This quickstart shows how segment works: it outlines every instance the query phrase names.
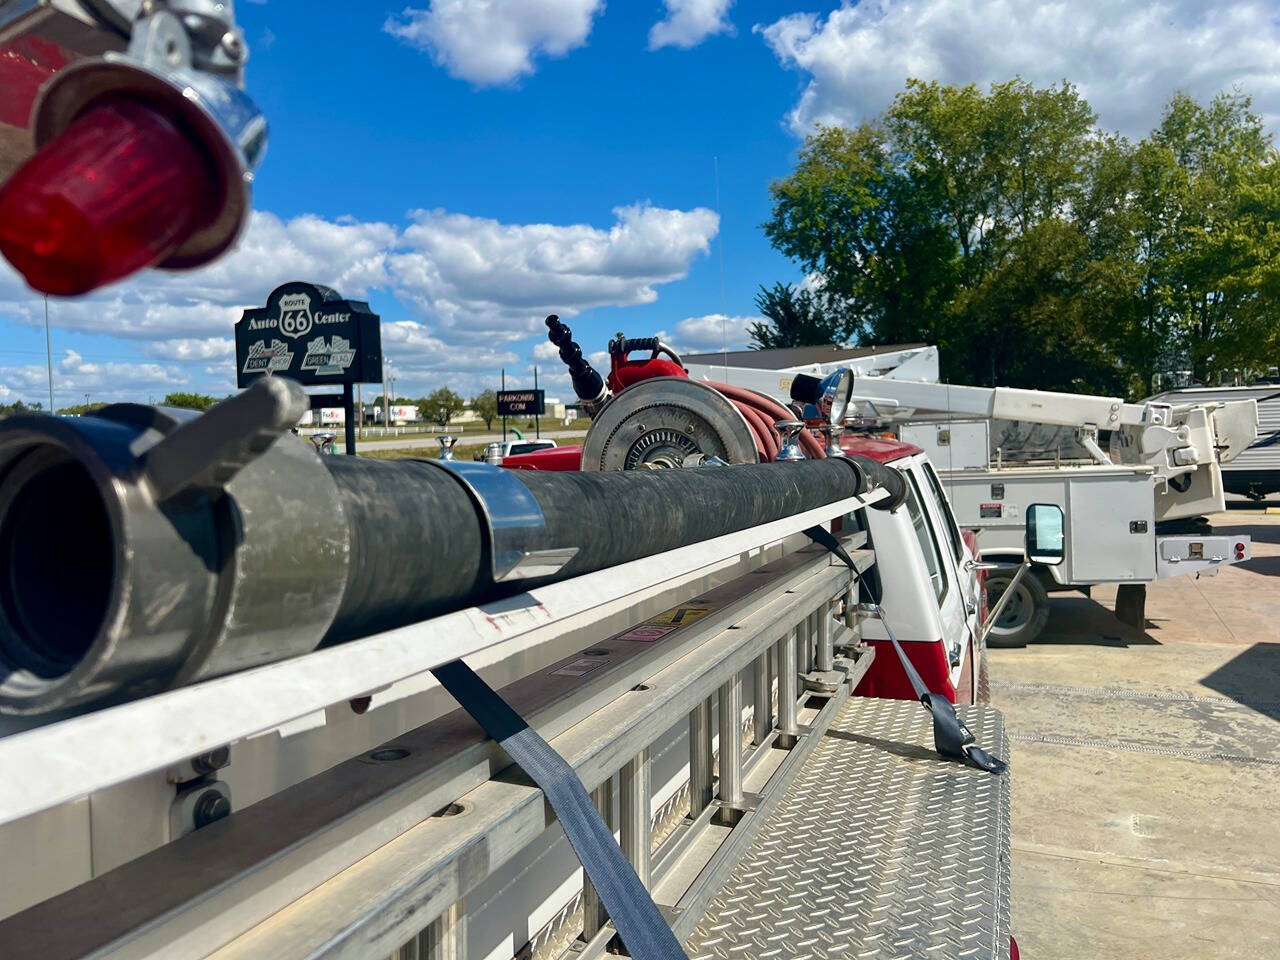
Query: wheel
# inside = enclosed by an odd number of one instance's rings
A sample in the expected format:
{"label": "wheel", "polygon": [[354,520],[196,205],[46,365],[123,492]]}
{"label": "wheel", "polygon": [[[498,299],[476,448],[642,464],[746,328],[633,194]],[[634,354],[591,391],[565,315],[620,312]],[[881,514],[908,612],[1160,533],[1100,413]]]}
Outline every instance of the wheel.
{"label": "wheel", "polygon": [[[1011,648],[1022,647],[1037,637],[1043,629],[1048,619],[1048,594],[1039,576],[1032,570],[1028,570],[1019,582],[1016,591],[987,635],[986,646],[994,648]],[[994,572],[988,574],[986,585],[989,608],[993,608],[1012,580],[1012,574]]]}

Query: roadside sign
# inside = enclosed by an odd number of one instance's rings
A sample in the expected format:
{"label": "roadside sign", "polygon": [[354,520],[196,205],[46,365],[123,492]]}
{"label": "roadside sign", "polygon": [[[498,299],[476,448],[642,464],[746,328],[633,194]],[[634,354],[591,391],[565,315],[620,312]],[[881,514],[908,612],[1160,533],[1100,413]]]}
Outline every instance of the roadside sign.
{"label": "roadside sign", "polygon": [[371,383],[382,382],[382,356],[379,319],[364,301],[344,299],[331,288],[303,282],[290,282],[279,286],[268,296],[265,307],[246,309],[235,327],[237,383],[242,389],[267,373],[286,376],[305,385]]}
{"label": "roadside sign", "polygon": [[545,414],[545,391],[540,389],[530,390],[499,391],[496,393],[498,416],[540,416]]}

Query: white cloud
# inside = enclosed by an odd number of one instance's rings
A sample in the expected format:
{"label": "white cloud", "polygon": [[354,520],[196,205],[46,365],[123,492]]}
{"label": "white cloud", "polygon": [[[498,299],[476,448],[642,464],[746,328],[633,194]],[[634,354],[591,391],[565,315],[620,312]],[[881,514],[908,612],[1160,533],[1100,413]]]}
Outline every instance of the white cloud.
{"label": "white cloud", "polygon": [[585,43],[597,14],[603,10],[605,0],[433,0],[426,9],[406,7],[399,17],[388,17],[383,30],[410,46],[429,53],[433,60],[453,76],[479,86],[504,84],[534,73],[536,56],[560,56]]}
{"label": "white cloud", "polygon": [[567,316],[596,306],[623,306],[653,302],[658,296],[653,287],[685,277],[695,256],[706,253],[718,229],[718,215],[700,207],[686,212],[639,204],[615,209],[616,222],[607,230],[584,224],[564,225],[542,224],[516,225],[442,211],[416,211],[413,224],[404,231],[405,251],[389,258],[388,269],[398,295],[461,339],[518,338],[540,330],[542,316],[552,312]]}
{"label": "white cloud", "polygon": [[848,0],[824,19],[812,13],[797,13],[757,28],[782,63],[811,76],[788,120],[793,131],[802,135],[818,123],[851,125],[881,112],[909,77],[959,84],[1003,81],[1017,75],[1041,85],[1066,79],[1074,83],[1099,114],[1101,126],[1141,137],[1158,123],[1162,106],[1179,89],[1202,99],[1237,88],[1255,98],[1255,106],[1274,127],[1280,119],[1280,23],[1274,2],[1227,0],[1211,4],[1198,0],[1080,0],[1074,3],[1007,0]]}
{"label": "white cloud", "polygon": [[178,338],[147,343],[143,347],[143,353],[153,358],[186,362],[230,361],[234,355],[234,340],[229,337],[211,337],[202,339],[196,338]]}
{"label": "white cloud", "polygon": [[673,46],[686,49],[696,46],[710,35],[721,33],[732,33],[733,28],[726,15],[734,0],[663,0],[667,13],[664,19],[654,24],[649,33],[649,49],[654,50],[667,46]]}
{"label": "white cloud", "polygon": [[[384,354],[402,370],[406,390],[455,377],[474,378],[523,361],[510,345],[542,329],[541,318],[552,311],[568,317],[591,307],[649,303],[657,298],[656,286],[685,277],[695,257],[706,253],[719,225],[715,214],[702,208],[682,212],[639,204],[614,210],[615,223],[606,229],[586,224],[511,224],[444,211],[416,212],[405,230],[386,223],[302,216],[287,221],[268,213],[256,213],[237,250],[208,268],[178,274],[153,271],[81,298],[49,301],[54,335],[65,331],[104,336],[151,359],[164,362],[165,378],[207,377],[210,369],[219,370],[217,390],[231,390],[232,327],[245,307],[261,305],[271,290],[286,279],[304,279],[331,286],[348,296],[365,297],[372,291],[390,291],[412,318],[383,319]],[[34,327],[43,324],[43,301],[24,287],[15,273],[0,261],[0,315]],[[31,378],[16,367],[0,370],[0,382],[21,391]],[[140,382],[141,373],[123,378],[120,394]]]}
{"label": "white cloud", "polygon": [[[91,401],[145,400],[149,396],[158,401],[166,393],[187,388],[191,378],[181,370],[162,364],[124,362],[96,362],[86,359],[75,350],[66,350],[61,359],[55,361],[53,371],[55,402],[59,408],[84,402],[86,393]],[[0,395],[47,401],[48,372],[44,363],[0,367]]]}
{"label": "white cloud", "polygon": [[532,351],[532,355],[533,359],[544,362],[551,361],[559,361],[559,348],[550,342],[545,340],[535,344]]}
{"label": "white cloud", "polygon": [[746,349],[750,344],[749,325],[761,321],[759,316],[737,316],[727,317],[722,313],[683,319],[676,324],[676,345],[682,350],[695,353],[712,352],[723,349],[732,350]]}

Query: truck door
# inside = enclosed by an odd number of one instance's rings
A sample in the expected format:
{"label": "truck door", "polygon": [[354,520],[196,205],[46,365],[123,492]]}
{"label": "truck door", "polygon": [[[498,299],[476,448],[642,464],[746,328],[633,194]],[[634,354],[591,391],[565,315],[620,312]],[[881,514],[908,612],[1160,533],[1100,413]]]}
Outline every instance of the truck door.
{"label": "truck door", "polygon": [[938,502],[921,459],[915,459],[906,471],[911,489],[906,506],[922,550],[937,599],[949,665],[958,694],[965,696],[969,692],[961,690],[958,681],[970,635],[967,622],[970,603],[961,587],[962,558],[964,549],[957,529],[951,537],[953,525],[947,522],[944,503]]}
{"label": "truck door", "polygon": [[943,532],[951,558],[950,563],[963,596],[967,623],[971,631],[976,632],[981,624],[981,585],[976,570],[970,568],[968,564],[979,559],[976,553],[968,548],[959,528],[950,500],[932,463],[925,458],[920,464],[921,474],[925,480],[925,491],[933,496],[928,497],[939,527]]}

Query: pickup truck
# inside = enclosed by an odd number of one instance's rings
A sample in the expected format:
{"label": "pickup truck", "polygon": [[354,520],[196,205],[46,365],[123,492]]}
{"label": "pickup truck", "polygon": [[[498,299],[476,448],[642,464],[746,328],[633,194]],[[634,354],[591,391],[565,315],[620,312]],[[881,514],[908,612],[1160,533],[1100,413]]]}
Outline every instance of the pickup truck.
{"label": "pickup truck", "polygon": [[557,444],[554,440],[548,439],[526,440],[525,439],[492,442],[474,456],[475,460],[499,465],[506,457],[556,448]]}

